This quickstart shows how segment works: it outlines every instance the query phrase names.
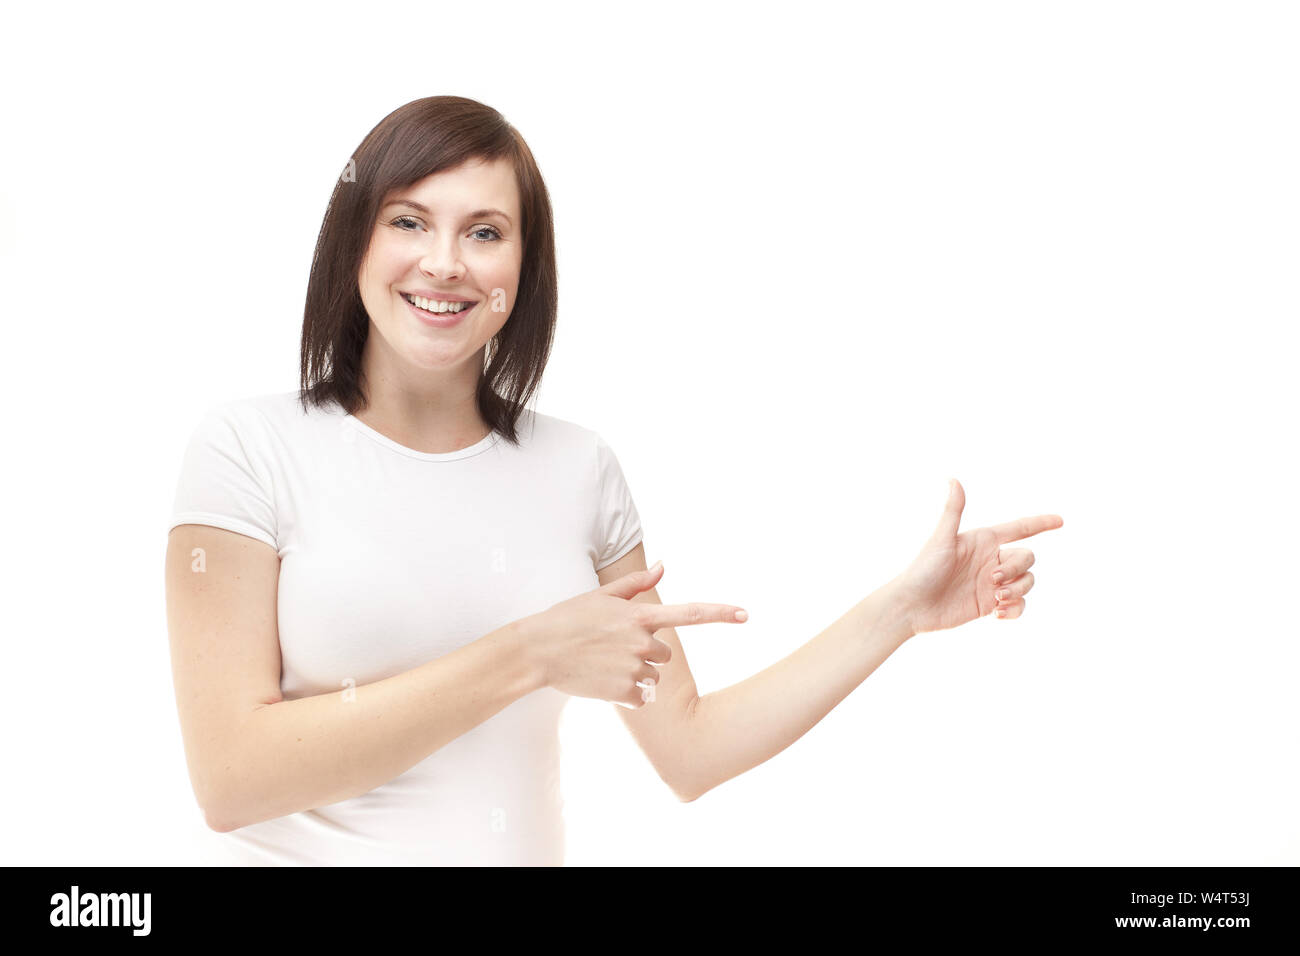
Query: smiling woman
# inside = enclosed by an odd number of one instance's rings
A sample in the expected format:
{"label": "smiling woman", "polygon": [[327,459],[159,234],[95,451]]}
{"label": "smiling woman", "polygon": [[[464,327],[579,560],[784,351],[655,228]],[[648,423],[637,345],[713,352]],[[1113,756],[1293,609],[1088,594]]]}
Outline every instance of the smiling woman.
{"label": "smiling woman", "polygon": [[[403,414],[388,408],[390,394],[421,394],[421,434],[454,438],[466,403],[476,412],[478,433],[490,430],[515,443],[518,417],[539,385],[554,339],[558,298],[552,210],[544,181],[525,140],[498,112],[467,98],[444,96],[416,100],[391,113],[367,135],[351,158],[352,175],[337,182],[320,232],[307,292],[300,361],[300,384],[305,407],[337,404],[356,415],[369,406],[369,423],[398,430]],[[416,296],[437,302],[471,302],[471,309],[454,315],[449,308],[410,301]]]}
{"label": "smiling woman", "polygon": [[[459,97],[429,97],[399,108],[368,133],[331,198],[320,233],[307,292],[298,390],[226,402],[203,417],[186,452],[170,525],[166,585],[174,678],[192,784],[207,821],[240,864],[557,864],[563,859],[557,720],[568,695],[550,686],[547,659],[519,623],[599,584],[597,572],[639,545],[638,514],[613,452],[589,429],[526,409],[550,355],[557,301],[552,215],[545,186],[526,143],[495,109]],[[627,675],[625,701],[648,664],[632,653],[604,667]]]}
{"label": "smiling woman", "polygon": [[664,567],[646,568],[639,512],[612,448],[591,429],[525,408],[549,357],[557,306],[552,217],[541,175],[521,137],[495,110],[461,97],[432,97],[403,106],[372,130],[354,155],[355,175],[336,185],[316,247],[304,317],[299,390],[227,402],[204,417],[187,447],[170,523],[166,575],[174,682],[192,785],[206,819],[247,862],[327,864],[558,864],[564,853],[557,722],[570,695],[611,701],[665,785],[686,802],[774,756],[802,736],[916,632],[954,627],[990,613],[1018,618],[1034,581],[1032,552],[1003,545],[1062,525],[1059,516],[1045,515],[958,533],[965,492],[953,481],[939,525],[911,565],[782,660],[736,685],[699,696],[675,628],[748,619],[741,607],[718,603],[663,606],[656,592]]}
{"label": "smiling woman", "polygon": [[[484,352],[506,323],[515,296],[522,257],[521,241],[509,223],[520,215],[516,175],[509,161],[500,158],[490,161],[471,159],[452,169],[431,174],[384,203],[359,274],[360,296],[373,330],[363,354],[361,381],[370,387],[372,417],[389,412],[390,427],[395,427],[391,406],[399,393],[420,394],[427,413],[442,407],[454,425],[458,407],[474,395],[487,363]],[[485,197],[515,213],[472,208]],[[493,430],[480,412],[479,434]]]}

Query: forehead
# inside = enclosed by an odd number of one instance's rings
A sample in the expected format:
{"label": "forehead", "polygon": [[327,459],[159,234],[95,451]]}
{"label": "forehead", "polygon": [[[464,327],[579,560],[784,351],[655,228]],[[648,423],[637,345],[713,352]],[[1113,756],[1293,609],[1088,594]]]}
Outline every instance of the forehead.
{"label": "forehead", "polygon": [[413,201],[428,207],[436,215],[454,216],[467,211],[488,207],[500,209],[509,215],[516,223],[519,219],[519,195],[513,166],[506,158],[500,158],[493,161],[471,160],[456,167],[435,173],[407,187],[391,191],[384,199],[384,205],[403,199]]}

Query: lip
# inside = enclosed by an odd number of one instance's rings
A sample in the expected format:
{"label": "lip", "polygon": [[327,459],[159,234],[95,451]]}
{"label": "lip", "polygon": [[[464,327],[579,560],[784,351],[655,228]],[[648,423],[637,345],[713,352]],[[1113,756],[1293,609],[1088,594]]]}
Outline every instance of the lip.
{"label": "lip", "polygon": [[[438,328],[451,328],[461,323],[467,315],[473,311],[477,306],[472,306],[455,314],[436,315],[420,309],[411,303],[404,296],[400,298],[408,309],[425,325]],[[465,299],[447,300],[450,301],[473,301]]]}
{"label": "lip", "polygon": [[471,302],[476,301],[469,298],[452,293],[445,293],[427,290],[401,290],[402,294],[442,301],[459,302]]}

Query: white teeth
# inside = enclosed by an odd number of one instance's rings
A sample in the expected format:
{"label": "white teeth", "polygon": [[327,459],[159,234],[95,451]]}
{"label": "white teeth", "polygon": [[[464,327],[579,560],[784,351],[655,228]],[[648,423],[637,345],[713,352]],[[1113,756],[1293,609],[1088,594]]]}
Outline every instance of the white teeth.
{"label": "white teeth", "polygon": [[466,302],[450,302],[428,299],[416,296],[406,295],[405,297],[419,308],[434,313],[457,313],[470,307],[474,303]]}

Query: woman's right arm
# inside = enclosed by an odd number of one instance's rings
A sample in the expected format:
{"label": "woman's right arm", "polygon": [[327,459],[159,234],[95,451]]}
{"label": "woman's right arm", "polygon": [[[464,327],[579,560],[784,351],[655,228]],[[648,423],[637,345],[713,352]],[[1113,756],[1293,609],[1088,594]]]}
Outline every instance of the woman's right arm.
{"label": "woman's right arm", "polygon": [[[183,524],[170,530],[166,560],[166,595],[173,675],[187,763],[195,794],[209,827],[221,832],[355,797],[386,783],[523,696],[547,684],[544,664],[514,622],[421,666],[369,684],[290,701],[280,696],[281,666],[277,619],[279,557],[268,544],[247,536],[205,525]],[[202,548],[202,571],[193,553]]]}

